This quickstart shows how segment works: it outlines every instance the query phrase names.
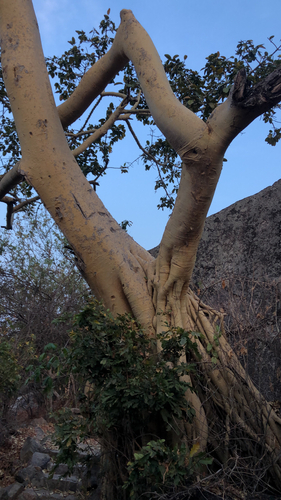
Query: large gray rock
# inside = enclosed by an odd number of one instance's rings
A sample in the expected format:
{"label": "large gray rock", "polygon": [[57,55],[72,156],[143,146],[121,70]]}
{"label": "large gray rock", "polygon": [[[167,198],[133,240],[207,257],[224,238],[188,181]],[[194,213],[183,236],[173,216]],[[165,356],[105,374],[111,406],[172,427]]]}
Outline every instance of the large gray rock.
{"label": "large gray rock", "polygon": [[21,484],[16,482],[4,488],[0,488],[0,499],[3,500],[16,500],[24,490],[24,486]]}
{"label": "large gray rock", "polygon": [[[199,246],[197,259],[192,279],[192,287],[202,300],[225,313],[225,323],[228,336],[254,382],[268,400],[281,400],[281,200],[281,179],[274,184],[253,196],[246,198],[207,218],[203,235]],[[158,251],[158,246],[150,252],[156,257]]]}
{"label": "large gray rock", "polygon": [[207,218],[203,235],[199,247],[197,261],[193,275],[195,280],[200,279],[207,283],[214,281],[216,277],[220,278],[232,275],[241,276],[260,281],[281,281],[281,179],[274,184],[253,196],[246,198]]}
{"label": "large gray rock", "polygon": [[33,479],[35,482],[40,484],[40,482],[44,480],[45,476],[40,467],[36,467],[32,465],[29,465],[29,466],[25,468],[18,471],[15,476],[16,481],[25,485],[32,483]]}
{"label": "large gray rock", "polygon": [[34,452],[31,459],[30,464],[31,465],[35,467],[39,467],[42,469],[43,469],[47,466],[51,459],[51,458],[48,454],[39,452]]}

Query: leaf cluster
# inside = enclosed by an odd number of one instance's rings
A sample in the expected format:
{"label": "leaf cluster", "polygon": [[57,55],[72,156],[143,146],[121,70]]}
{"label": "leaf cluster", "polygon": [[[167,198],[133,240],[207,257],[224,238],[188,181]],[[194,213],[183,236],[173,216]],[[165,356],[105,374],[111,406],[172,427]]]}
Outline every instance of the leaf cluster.
{"label": "leaf cluster", "polygon": [[[193,410],[185,399],[185,391],[193,388],[179,378],[194,369],[191,364],[179,364],[178,360],[185,345],[179,341],[180,333],[174,334],[174,340],[166,338],[172,333],[163,334],[162,342],[163,350],[161,355],[156,355],[154,342],[146,336],[139,325],[129,315],[119,316],[115,320],[98,302],[94,301],[89,303],[86,307],[76,318],[74,329],[70,335],[71,343],[69,347],[62,350],[63,362],[64,366],[79,378],[83,384],[89,384],[93,389],[90,396],[82,396],[83,411],[93,426],[91,432],[102,435],[104,429],[122,429],[124,425],[129,425],[133,433],[138,435],[148,423],[152,415],[159,414],[170,430],[175,417],[181,419],[192,420]],[[57,358],[53,357],[48,364],[49,369],[52,363],[58,363]],[[143,412],[140,419],[140,408]]]}
{"label": "leaf cluster", "polygon": [[212,463],[212,459],[208,457],[202,452],[198,453],[199,445],[195,444],[189,451],[184,443],[173,448],[167,446],[164,439],[159,440],[150,442],[145,446],[143,446],[139,452],[134,454],[134,460],[128,463],[128,469],[129,475],[128,479],[124,485],[124,489],[129,489],[131,500],[137,500],[141,496],[144,498],[160,498],[171,498],[171,495],[185,489],[188,482],[195,472],[199,472],[201,467]]}

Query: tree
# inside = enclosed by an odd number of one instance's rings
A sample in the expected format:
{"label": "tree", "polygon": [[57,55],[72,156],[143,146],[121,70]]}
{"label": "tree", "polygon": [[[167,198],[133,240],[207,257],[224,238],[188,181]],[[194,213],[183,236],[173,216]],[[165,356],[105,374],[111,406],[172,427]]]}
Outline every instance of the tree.
{"label": "tree", "polygon": [[[129,313],[140,322],[147,334],[153,336],[174,326],[202,333],[196,344],[201,357],[200,368],[205,378],[204,387],[197,393],[189,391],[185,394],[197,412],[192,428],[186,423],[186,433],[205,450],[208,443],[217,448],[216,436],[211,428],[224,426],[224,449],[220,454],[226,462],[232,451],[229,443],[231,422],[250,440],[244,442],[246,449],[252,454],[251,442],[261,443],[260,436],[264,436],[263,448],[267,457],[271,457],[272,474],[280,485],[281,477],[278,459],[281,442],[281,421],[251,383],[223,334],[222,315],[201,303],[189,287],[197,249],[206,217],[220,174],[225,153],[232,140],[256,118],[264,113],[266,121],[273,123],[272,109],[281,101],[281,67],[266,53],[253,77],[249,65],[260,53],[261,47],[240,46],[241,58],[230,65],[232,88],[218,85],[210,100],[208,92],[201,119],[193,111],[199,111],[203,99],[200,93],[200,78],[194,72],[189,90],[195,94],[182,103],[183,68],[178,60],[167,57],[166,70],[173,77],[174,89],[180,100],[173,93],[158,55],[148,35],[128,10],[121,11],[121,23],[110,48],[103,56],[105,46],[99,45],[100,58],[86,71],[76,89],[73,75],[69,69],[69,85],[61,95],[65,101],[56,109],[49,81],[31,0],[1,0],[0,30],[1,34],[3,76],[20,143],[22,155],[18,162],[0,181],[0,196],[4,197],[18,183],[24,180],[34,188],[75,252],[79,269],[94,293],[114,315]],[[78,165],[65,138],[64,130],[80,117],[93,101],[130,60],[133,64],[147,104],[154,121],[181,160],[179,185],[173,211],[163,235],[156,260],[125,233],[106,209]],[[120,106],[108,113],[107,120],[80,147],[79,152],[85,151],[85,146],[108,130],[122,114],[147,113],[144,101],[140,101],[140,111],[124,109],[132,100],[127,86]],[[206,65],[206,90],[213,88],[211,81],[221,84],[229,62],[213,54]],[[268,140],[275,141],[279,138],[280,130],[275,128]],[[129,83],[136,82],[131,69],[127,69]],[[172,154],[168,149],[164,171]],[[5,201],[14,205],[15,200],[8,197]],[[215,415],[219,414],[221,420],[217,425]],[[153,152],[145,150],[146,158]],[[105,167],[107,159],[105,150],[104,155]],[[72,53],[74,66],[77,61]],[[161,154],[167,146],[165,141]]]}

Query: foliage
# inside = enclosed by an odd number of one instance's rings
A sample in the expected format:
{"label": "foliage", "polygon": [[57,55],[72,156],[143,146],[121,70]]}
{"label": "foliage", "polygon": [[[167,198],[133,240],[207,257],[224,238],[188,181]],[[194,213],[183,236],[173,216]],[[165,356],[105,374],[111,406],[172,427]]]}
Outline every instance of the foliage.
{"label": "foliage", "polygon": [[[66,241],[45,211],[41,209],[37,213],[34,220],[25,216],[17,219],[14,232],[6,234],[1,240],[0,273],[1,277],[0,286],[0,334],[5,335],[19,346],[33,340],[35,351],[41,352],[46,342],[55,341],[60,345],[64,345],[68,337],[67,332],[70,318],[83,307],[88,290],[83,280],[75,266],[73,256],[67,247]],[[62,325],[53,324],[54,320],[63,317],[66,322]]]}
{"label": "foliage", "polygon": [[[183,485],[188,476],[192,475],[198,464],[192,460],[186,444],[178,448],[173,447],[173,436],[182,434],[184,422],[191,422],[195,411],[186,400],[186,389],[194,390],[182,377],[194,371],[194,366],[190,363],[181,363],[179,359],[183,351],[189,351],[196,348],[192,333],[176,328],[162,334],[159,339],[162,344],[162,354],[156,354],[154,342],[145,335],[140,326],[129,315],[119,316],[116,320],[96,301],[89,301],[85,309],[77,315],[73,330],[70,334],[71,343],[56,353],[54,345],[46,346],[36,365],[28,368],[33,371],[37,381],[41,380],[45,389],[51,392],[54,384],[54,377],[46,376],[50,371],[58,377],[72,373],[80,388],[87,387],[80,397],[81,415],[76,415],[66,408],[61,410],[57,423],[57,440],[60,450],[57,461],[73,466],[77,457],[77,445],[79,441],[94,436],[100,440],[104,454],[103,464],[107,479],[109,474],[113,474],[108,483],[115,481],[116,493],[115,498],[123,498],[120,488],[127,479],[126,488],[131,495],[139,494],[157,475],[157,482],[162,469],[162,462],[168,460],[170,472],[166,474],[167,483],[161,479],[162,488],[170,488],[173,469],[179,484]],[[142,473],[142,461],[150,474],[145,479]],[[205,457],[198,455],[198,461],[202,464]],[[117,469],[116,475],[112,469]]]}
{"label": "foliage", "polygon": [[132,222],[132,221],[125,220],[120,223],[120,227],[125,231],[127,232],[127,228],[131,227],[133,223]]}
{"label": "foliage", "polygon": [[141,494],[143,498],[159,498],[159,494],[174,492],[180,489],[185,489],[188,479],[204,465],[212,464],[212,459],[208,457],[202,452],[198,453],[199,445],[195,444],[190,451],[189,451],[184,443],[173,448],[166,446],[164,438],[157,441],[151,441],[138,452],[134,454],[134,461],[128,463],[128,467],[129,477],[123,488],[130,490],[130,499],[137,500]]}
{"label": "foliage", "polygon": [[[156,166],[157,174],[155,189],[161,192],[159,208],[172,208],[174,204],[181,172],[181,163],[177,155],[159,131],[148,113],[148,108],[140,87],[134,67],[130,62],[121,74],[116,76],[112,81],[107,92],[95,101],[88,115],[78,120],[76,124],[66,130],[66,137],[72,151],[80,146],[84,140],[103,125],[116,109],[126,94],[130,107],[138,102],[136,120],[150,126],[151,136],[144,146],[140,145],[128,120],[113,124],[104,137],[99,138],[77,156],[78,163],[85,176],[92,176],[95,181],[107,173],[110,163],[110,157],[115,145],[124,139],[129,129],[141,149],[141,158],[146,170]],[[206,121],[216,107],[227,98],[239,69],[245,68],[250,88],[280,65],[280,46],[275,45],[274,36],[268,38],[270,50],[263,44],[255,45],[252,40],[239,41],[234,56],[228,58],[217,52],[209,55],[203,68],[199,71],[192,70],[187,67],[187,56],[182,57],[165,54],[164,68],[173,91],[182,104]],[[69,42],[70,48],[60,56],[47,57],[46,62],[49,74],[59,101],[65,101],[73,92],[83,76],[91,66],[107,52],[112,44],[116,30],[116,26],[109,17],[110,8],[97,29],[93,29],[88,35],[82,30],[78,30]],[[3,81],[0,73],[0,99],[2,106],[2,114],[0,132],[0,150],[2,157],[3,172],[8,171],[21,157],[20,147]],[[277,125],[277,107],[264,114],[263,119],[270,126],[266,141],[274,146],[281,137],[281,130]],[[14,187],[9,194],[31,197],[32,193],[31,187],[25,181],[20,188]],[[130,171],[130,165],[125,163],[126,167],[120,166],[121,173]],[[113,98],[112,93],[119,92],[120,97]],[[96,111],[100,110],[93,123],[93,115]]]}

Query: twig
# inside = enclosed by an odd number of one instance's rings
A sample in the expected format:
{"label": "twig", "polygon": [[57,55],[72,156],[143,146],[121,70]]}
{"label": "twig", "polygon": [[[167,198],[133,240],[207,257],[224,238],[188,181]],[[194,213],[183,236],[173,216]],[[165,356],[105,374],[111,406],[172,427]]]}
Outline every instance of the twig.
{"label": "twig", "polygon": [[35,197],[25,200],[14,207],[13,212],[15,213],[19,211],[25,206],[39,200],[40,198],[39,196],[35,196]]}
{"label": "twig", "polygon": [[72,151],[72,153],[75,157],[84,152],[86,148],[90,146],[91,144],[99,139],[104,136],[117,119],[123,110],[126,105],[128,104],[128,100],[127,95],[126,97],[122,102],[110,116],[106,122],[98,129],[79,146],[76,149]]}
{"label": "twig", "polygon": [[91,116],[97,107],[100,103],[102,99],[101,95],[98,100],[95,105],[94,105],[87,118],[80,130],[79,132],[82,132],[84,128],[88,122]]}
{"label": "twig", "polygon": [[164,181],[161,174],[160,167],[166,167],[166,164],[163,164],[157,160],[154,156],[147,152],[140,143],[129,121],[126,121],[128,127],[130,131],[138,146],[145,155],[155,163],[157,168],[158,174],[162,182],[162,188],[163,188],[165,192],[167,197],[171,200],[171,197],[168,192]]}

